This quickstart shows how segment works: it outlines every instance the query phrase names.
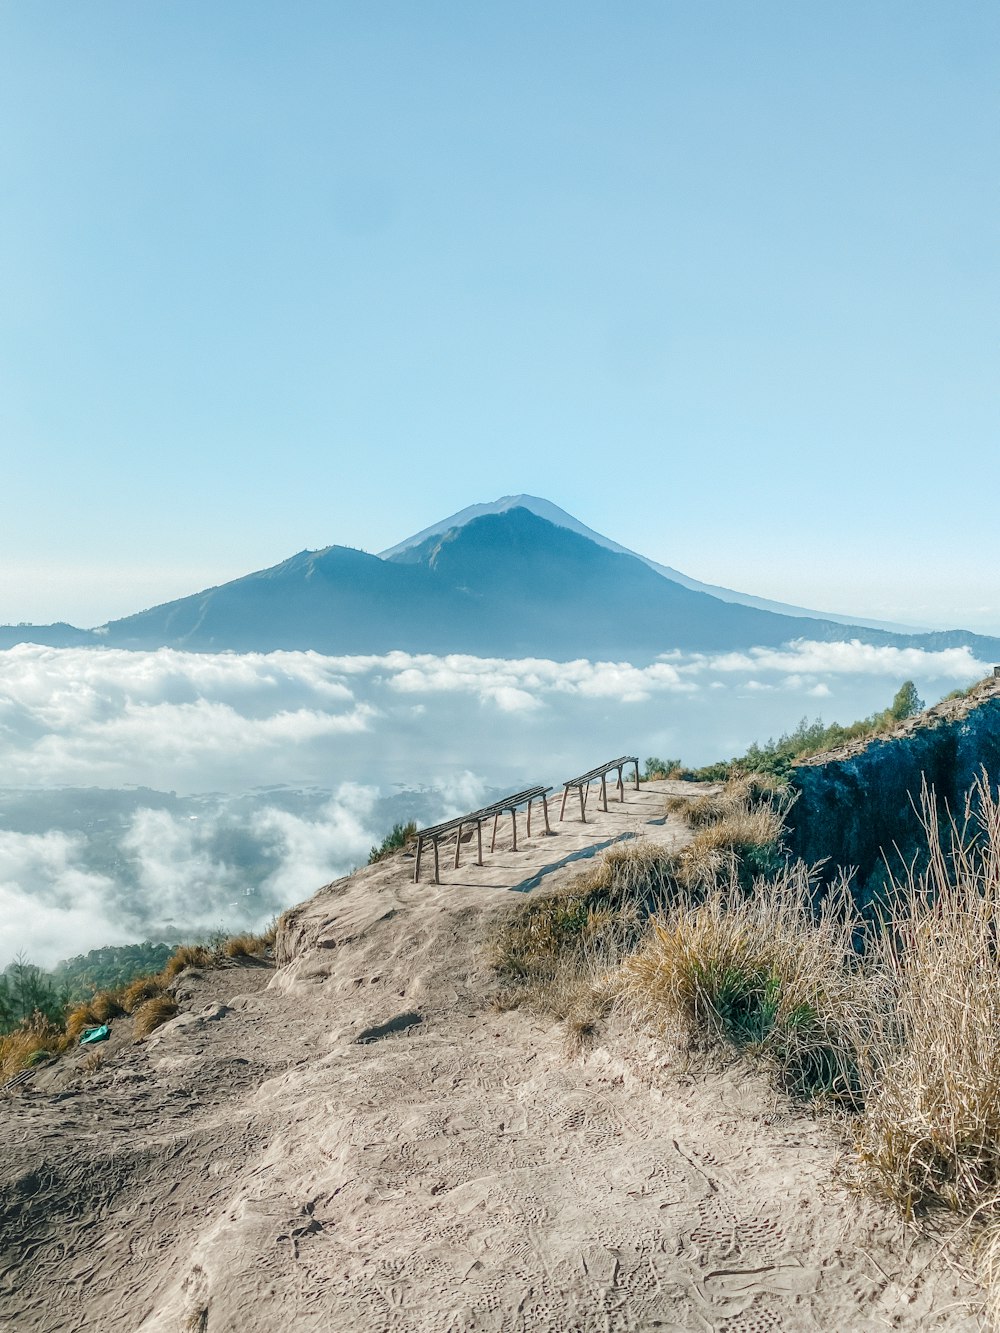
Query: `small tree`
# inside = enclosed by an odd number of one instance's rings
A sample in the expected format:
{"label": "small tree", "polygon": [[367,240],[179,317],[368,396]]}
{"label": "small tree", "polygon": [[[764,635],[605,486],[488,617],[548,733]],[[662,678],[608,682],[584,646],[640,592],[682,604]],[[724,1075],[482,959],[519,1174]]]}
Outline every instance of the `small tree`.
{"label": "small tree", "polygon": [[889,710],[890,715],[894,720],[901,721],[922,711],[926,705],[919,696],[913,680],[908,680],[902,684],[894,697]]}
{"label": "small tree", "polygon": [[61,1022],[68,996],[39,968],[19,954],[0,977],[0,1031],[10,1031],[39,1012],[51,1023]]}
{"label": "small tree", "polygon": [[371,848],[368,861],[369,865],[377,863],[395,851],[405,847],[407,843],[418,830],[415,821],[411,821],[405,824],[396,823],[380,844]]}

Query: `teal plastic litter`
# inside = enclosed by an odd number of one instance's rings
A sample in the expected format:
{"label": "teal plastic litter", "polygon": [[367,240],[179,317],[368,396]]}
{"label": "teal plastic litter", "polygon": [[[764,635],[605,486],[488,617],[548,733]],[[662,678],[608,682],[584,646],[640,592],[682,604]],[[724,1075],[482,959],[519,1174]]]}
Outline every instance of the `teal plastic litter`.
{"label": "teal plastic litter", "polygon": [[110,1028],[107,1024],[102,1026],[93,1027],[86,1029],[81,1036],[80,1040],[80,1044],[90,1044],[106,1040],[110,1037]]}

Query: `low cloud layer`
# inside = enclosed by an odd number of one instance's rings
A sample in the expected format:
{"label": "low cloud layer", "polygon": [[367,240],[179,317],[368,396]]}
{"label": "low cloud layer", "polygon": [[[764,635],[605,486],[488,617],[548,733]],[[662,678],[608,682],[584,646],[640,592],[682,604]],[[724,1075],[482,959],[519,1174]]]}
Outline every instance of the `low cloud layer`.
{"label": "low cloud layer", "polygon": [[849,721],[885,706],[902,680],[912,677],[928,701],[980,677],[988,668],[963,648],[939,652],[805,641],[783,648],[723,654],[670,654],[648,667],[606,662],[490,659],[405,654],[332,658],[313,653],[199,654],[19,646],[0,654],[0,911],[5,924],[0,966],[18,949],[49,963],[61,953],[143,937],[257,923],[363,859],[396,817],[437,817],[476,805],[489,790],[540,781],[556,783],[611,753],[634,752],[701,763],[738,753],[749,743],[792,728],[804,715]]}

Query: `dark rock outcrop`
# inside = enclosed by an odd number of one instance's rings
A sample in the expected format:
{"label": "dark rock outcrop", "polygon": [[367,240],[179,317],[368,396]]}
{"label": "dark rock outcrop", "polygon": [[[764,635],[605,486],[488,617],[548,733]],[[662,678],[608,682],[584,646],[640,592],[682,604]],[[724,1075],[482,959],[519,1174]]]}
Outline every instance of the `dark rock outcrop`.
{"label": "dark rock outcrop", "polygon": [[922,783],[930,787],[943,822],[951,814],[961,819],[974,782],[985,772],[994,786],[1000,778],[1000,679],[990,678],[962,697],[946,701],[910,719],[878,739],[854,743],[797,765],[792,781],[799,794],[788,819],[788,844],[793,854],[813,863],[828,858],[823,877],[828,883],[841,867],[854,869],[854,895],[863,909],[869,909],[887,882],[890,870],[897,874],[916,859],[919,865],[927,843],[919,815]]}

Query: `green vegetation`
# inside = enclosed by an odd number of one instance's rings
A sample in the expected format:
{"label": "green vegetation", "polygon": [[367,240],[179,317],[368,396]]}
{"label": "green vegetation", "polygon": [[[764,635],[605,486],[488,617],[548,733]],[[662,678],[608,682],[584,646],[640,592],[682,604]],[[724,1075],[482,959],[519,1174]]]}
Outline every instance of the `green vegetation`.
{"label": "green vegetation", "polygon": [[147,941],[142,943],[101,948],[60,962],[51,972],[52,981],[67,993],[69,1000],[83,999],[98,990],[110,990],[125,986],[136,977],[147,976],[160,971],[181,942],[159,943]]}
{"label": "green vegetation", "polygon": [[657,757],[649,757],[645,761],[642,777],[643,781],[657,780],[671,777],[679,773],[682,769],[682,761],[678,759],[661,759]]}
{"label": "green vegetation", "polygon": [[795,730],[763,744],[753,743],[743,755],[694,770],[684,770],[684,777],[698,781],[725,781],[741,773],[757,771],[786,782],[794,765],[801,760],[852,741],[876,736],[905,719],[923,710],[924,702],[918,695],[913,680],[902,684],[887,708],[845,726],[835,722],[826,726],[819,717],[811,722],[804,717]]}
{"label": "green vegetation", "polygon": [[58,1023],[70,998],[68,988],[59,984],[55,978],[48,975],[19,955],[0,976],[0,1034],[10,1032],[37,1014],[49,1022]]}
{"label": "green vegetation", "polygon": [[804,865],[784,866],[770,879],[759,879],[748,894],[735,879],[718,879],[701,898],[686,895],[653,922],[643,946],[623,963],[622,994],[625,1006],[635,1015],[672,1032],[687,1043],[722,1043],[768,1062],[786,1090],[806,1097],[831,1097],[854,1104],[860,1087],[859,1046],[855,1033],[868,998],[864,981],[854,966],[852,919],[842,895],[831,895],[817,917],[812,901],[814,886]]}
{"label": "green vegetation", "polygon": [[395,824],[390,832],[385,836],[380,844],[371,848],[368,860],[369,865],[377,863],[396,851],[401,850],[417,831],[417,825],[413,820],[405,824],[399,823]]}

